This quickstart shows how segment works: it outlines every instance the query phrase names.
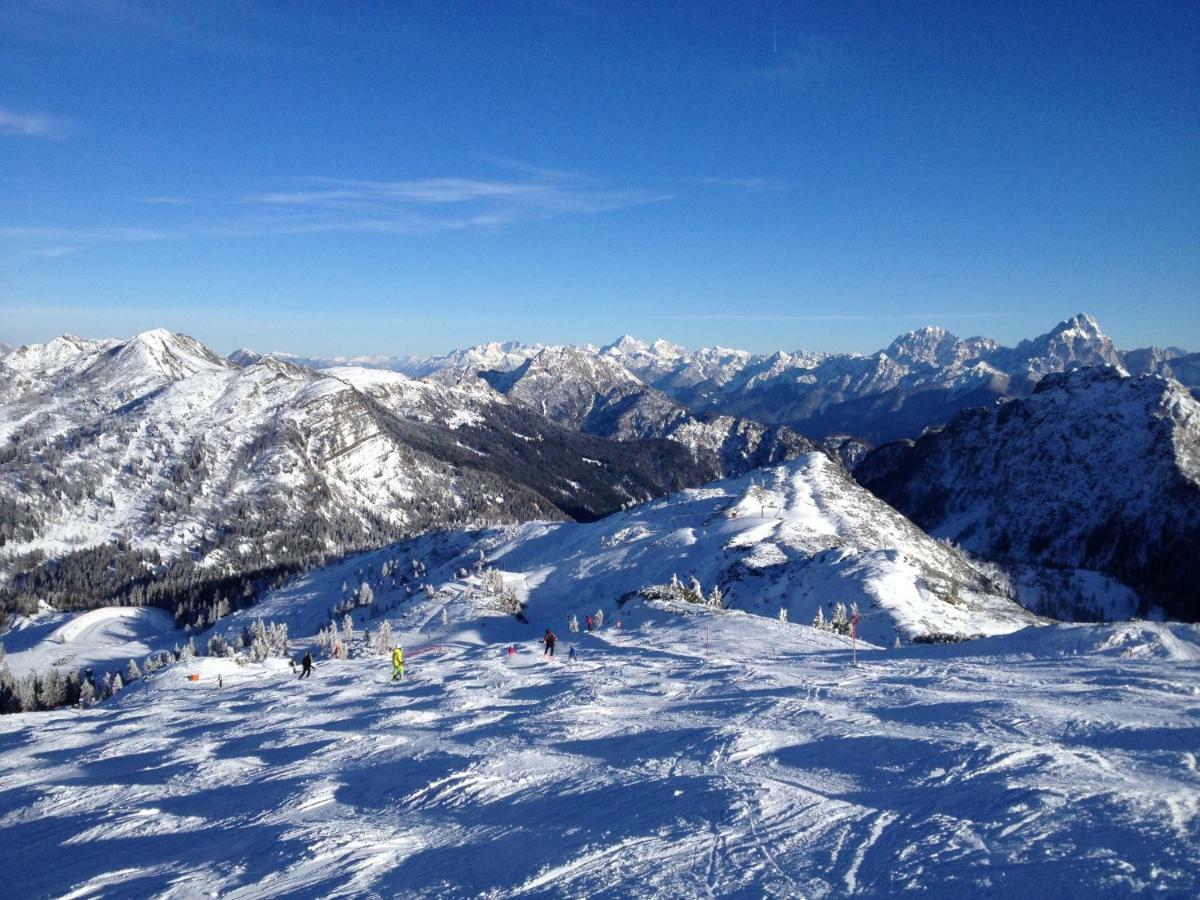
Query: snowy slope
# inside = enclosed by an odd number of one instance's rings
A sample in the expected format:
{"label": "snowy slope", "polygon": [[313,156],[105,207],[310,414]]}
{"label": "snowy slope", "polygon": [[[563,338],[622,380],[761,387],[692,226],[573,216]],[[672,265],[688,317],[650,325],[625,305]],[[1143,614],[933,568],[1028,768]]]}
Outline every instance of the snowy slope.
{"label": "snowy slope", "polygon": [[1196,591],[1200,568],[1200,405],[1176,382],[1155,376],[1131,377],[1114,368],[1093,368],[1045,376],[1032,396],[990,408],[968,411],[919,441],[881,446],[854,471],[862,482],[934,535],[950,537],[972,550],[995,559],[1108,572],[1135,588],[1147,601],[1163,604],[1171,615],[1195,621],[1200,615]]}
{"label": "snowy slope", "polygon": [[[240,667],[231,660],[204,660],[159,671],[95,709],[0,718],[0,836],[22,862],[5,870],[10,896],[267,897],[283,896],[516,897],[874,896],[904,892],[931,896],[1122,897],[1146,891],[1179,898],[1200,893],[1198,663],[1088,652],[1105,634],[1047,628],[955,647],[860,652],[856,667],[843,638],[742,614],[682,617],[639,605],[629,610],[623,630],[571,636],[581,659],[544,662],[534,641],[456,625],[420,628],[421,610],[399,623],[409,652],[408,681],[393,686],[385,658],[320,661],[311,680],[298,682],[281,662]],[[1173,639],[1195,649],[1199,636],[1175,628]],[[519,653],[502,654],[501,644],[516,640]]]}
{"label": "snowy slope", "polygon": [[161,609],[143,607],[106,607],[79,614],[53,613],[30,617],[18,616],[3,637],[6,662],[14,675],[20,677],[31,671],[43,673],[53,666],[65,672],[88,669],[123,671],[128,660],[133,659],[140,661],[151,652],[166,650],[186,642],[188,636],[176,630],[172,617]]}
{"label": "snowy slope", "polygon": [[[581,617],[598,609],[619,617],[621,604],[644,587],[697,577],[706,592],[720,585],[729,607],[773,617],[786,607],[792,622],[810,622],[820,606],[828,616],[837,602],[858,604],[862,613],[860,635],[879,644],[934,633],[971,635],[1009,632],[1035,622],[1035,617],[1003,595],[957,552],[927,537],[896,512],[856,484],[822,453],[813,454],[755,474],[676,494],[588,524],[529,523],[471,534],[438,535],[350,560],[302,577],[265,597],[259,605],[232,618],[224,628],[236,630],[252,615],[287,622],[294,633],[311,633],[327,620],[330,608],[342,597],[341,584],[357,585],[359,572],[378,571],[382,562],[397,558],[404,570],[410,558],[424,561],[429,571],[420,579],[432,594],[468,614],[479,580],[459,578],[461,568],[473,573],[481,556],[515,587],[530,618],[560,626],[573,613]],[[386,605],[407,597],[403,584],[372,581],[376,598]]]}

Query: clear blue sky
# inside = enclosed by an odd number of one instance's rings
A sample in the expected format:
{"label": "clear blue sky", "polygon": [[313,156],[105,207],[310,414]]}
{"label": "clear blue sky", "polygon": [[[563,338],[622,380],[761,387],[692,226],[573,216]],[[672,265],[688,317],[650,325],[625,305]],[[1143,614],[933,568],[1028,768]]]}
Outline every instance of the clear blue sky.
{"label": "clear blue sky", "polygon": [[241,345],[306,353],[428,353],[489,339],[605,342],[624,332],[700,345],[871,351],[921,323],[1015,342],[1081,310],[1093,313],[1120,345],[1173,344],[1200,349],[1200,2],[1135,3],[682,2],[531,0],[508,2],[136,2],[132,0],[9,0],[0,7],[0,341],[40,340],[61,332],[121,336],[156,325],[189,332],[224,352]]}

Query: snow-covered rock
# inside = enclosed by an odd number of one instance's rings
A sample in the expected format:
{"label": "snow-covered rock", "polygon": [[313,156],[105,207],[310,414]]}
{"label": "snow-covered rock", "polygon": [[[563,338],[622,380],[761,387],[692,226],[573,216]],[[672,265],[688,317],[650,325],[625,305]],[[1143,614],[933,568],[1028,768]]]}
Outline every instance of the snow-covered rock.
{"label": "snow-covered rock", "polygon": [[1169,614],[1191,620],[1200,618],[1196,587],[1200,580],[1200,405],[1175,381],[1153,376],[1131,377],[1114,368],[1087,368],[1044,376],[1030,397],[962,413],[944,428],[912,442],[882,446],[854,471],[862,482],[934,535],[952,538],[969,549],[997,560],[1106,571],[1134,588],[1149,602],[1163,605]]}

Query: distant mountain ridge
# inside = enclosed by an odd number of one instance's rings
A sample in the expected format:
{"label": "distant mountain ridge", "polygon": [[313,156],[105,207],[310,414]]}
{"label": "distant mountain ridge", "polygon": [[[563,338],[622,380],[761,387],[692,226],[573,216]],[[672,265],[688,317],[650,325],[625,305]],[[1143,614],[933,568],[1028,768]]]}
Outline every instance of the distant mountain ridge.
{"label": "distant mountain ridge", "polygon": [[[1157,374],[1176,379],[1200,397],[1200,353],[1187,353],[1177,348],[1120,351],[1092,317],[1082,313],[1063,321],[1046,333],[1008,348],[986,337],[961,338],[939,327],[925,327],[899,336],[886,348],[871,355],[801,351],[760,354],[720,347],[692,351],[663,340],[647,343],[627,335],[602,348],[489,343],[423,359],[376,357],[374,365],[420,376],[455,377],[486,371],[512,373],[545,351],[593,357],[616,365],[698,417],[727,416],[773,426],[785,426],[815,441],[846,433],[875,444],[919,435],[924,428],[942,424],[958,411],[1006,397],[1027,396],[1045,374],[1086,366],[1111,365],[1134,374]],[[318,368],[328,361],[314,360]]]}

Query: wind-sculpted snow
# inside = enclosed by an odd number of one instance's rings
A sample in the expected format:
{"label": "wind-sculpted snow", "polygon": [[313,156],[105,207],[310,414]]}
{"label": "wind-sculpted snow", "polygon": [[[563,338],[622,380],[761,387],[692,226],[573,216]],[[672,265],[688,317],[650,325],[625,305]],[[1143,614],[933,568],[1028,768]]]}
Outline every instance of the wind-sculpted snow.
{"label": "wind-sculpted snow", "polygon": [[[397,623],[409,655],[407,680],[393,685],[385,658],[319,661],[312,679],[298,681],[281,661],[241,667],[228,660],[201,660],[158,671],[97,708],[0,718],[0,839],[10,852],[4,891],[10,896],[209,896],[562,897],[871,896],[1123,897],[1143,892],[1183,898],[1200,892],[1200,776],[1197,765],[1200,664],[1085,652],[1103,627],[1066,649],[1072,628],[1044,628],[956,647],[860,651],[856,667],[844,638],[737,613],[680,617],[637,603],[626,608],[622,629],[561,637],[558,660],[546,661],[532,638],[541,628],[492,618],[481,628],[421,626],[427,605]],[[562,658],[569,643],[580,651],[575,663]]]}

